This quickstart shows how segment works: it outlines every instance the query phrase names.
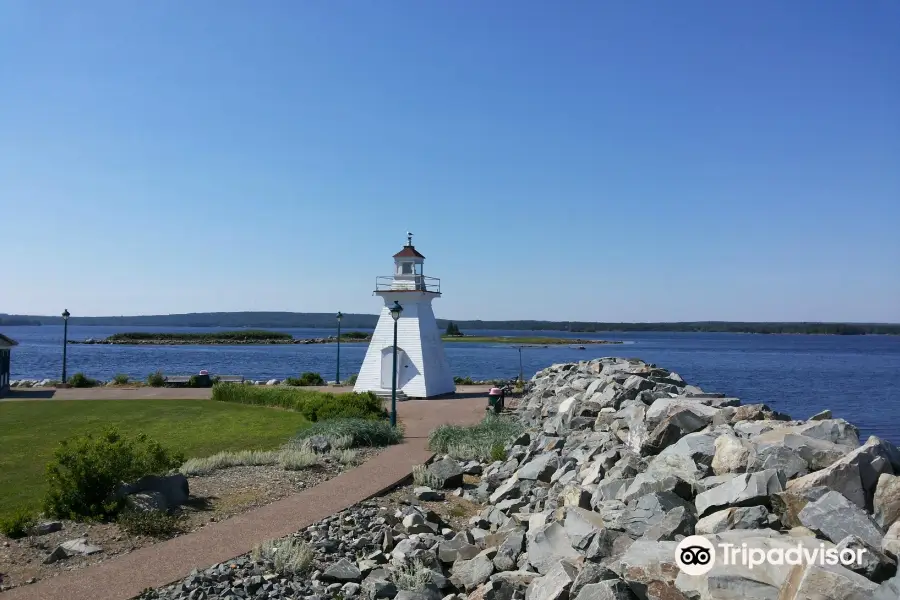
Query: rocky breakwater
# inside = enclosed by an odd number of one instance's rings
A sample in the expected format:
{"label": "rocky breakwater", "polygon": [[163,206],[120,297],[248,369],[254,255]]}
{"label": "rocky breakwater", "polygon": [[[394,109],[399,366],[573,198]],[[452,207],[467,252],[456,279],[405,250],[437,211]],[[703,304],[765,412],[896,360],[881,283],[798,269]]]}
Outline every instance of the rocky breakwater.
{"label": "rocky breakwater", "polygon": [[[370,503],[357,506],[295,535],[314,546],[316,571],[300,576],[275,575],[266,559],[247,557],[197,573],[180,584],[150,593],[147,598],[349,598],[358,596],[407,600],[813,600],[896,600],[900,595],[900,577],[896,576],[900,539],[900,451],[874,436],[861,445],[856,427],[826,411],[806,421],[792,420],[763,404],[741,405],[738,399],[705,392],[672,372],[635,360],[606,358],[575,364],[555,365],[536,374],[516,411],[527,431],[506,446],[506,460],[482,464],[441,457],[426,468],[432,488],[415,488],[420,501],[440,501],[449,490],[484,506],[463,528],[451,528],[429,509],[409,505],[390,513]],[[812,564],[745,564],[718,554],[706,575],[691,575],[681,570],[675,556],[680,541],[698,534],[716,546],[726,543],[765,551],[797,548],[850,550],[864,558],[848,567],[819,561]],[[462,483],[464,474],[481,476],[476,485]]]}

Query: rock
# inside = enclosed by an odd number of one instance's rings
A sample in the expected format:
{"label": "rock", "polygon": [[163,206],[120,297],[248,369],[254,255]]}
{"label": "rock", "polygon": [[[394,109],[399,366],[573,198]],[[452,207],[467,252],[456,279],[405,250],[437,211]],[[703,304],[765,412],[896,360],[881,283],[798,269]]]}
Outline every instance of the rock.
{"label": "rock", "polygon": [[570,484],[565,487],[559,497],[560,504],[563,506],[572,506],[582,508],[590,508],[591,504],[591,494],[577,484]]}
{"label": "rock", "polygon": [[884,534],[876,522],[863,511],[838,492],[830,491],[814,502],[808,503],[798,515],[799,520],[802,525],[836,543],[850,535],[857,537],[873,547],[879,547]]}
{"label": "rock", "polygon": [[686,600],[685,596],[675,587],[675,581],[680,571],[675,561],[676,542],[655,542],[638,540],[632,544],[619,561],[618,569],[622,578],[641,600]]}
{"label": "rock", "polygon": [[443,459],[433,463],[428,466],[428,471],[435,483],[435,487],[442,489],[449,489],[463,486],[463,470],[457,462],[451,459]]}
{"label": "rock", "polygon": [[359,582],[362,578],[362,574],[356,565],[345,558],[343,558],[328,568],[322,573],[321,580],[328,582],[336,582],[340,583],[347,582]]}
{"label": "rock", "polygon": [[581,548],[586,539],[600,533],[605,527],[605,523],[600,515],[591,511],[576,507],[568,507],[566,510],[564,524],[565,533],[574,548]]}
{"label": "rock", "polygon": [[315,435],[304,440],[304,445],[310,449],[317,453],[328,453],[332,448],[330,441],[325,435]]}
{"label": "rock", "polygon": [[754,451],[752,444],[733,435],[724,435],[719,437],[715,441],[715,454],[712,463],[713,472],[717,475],[721,475],[727,473],[735,473],[747,471],[747,466]]}
{"label": "rock", "polygon": [[494,556],[493,561],[497,571],[509,571],[515,569],[517,560],[521,554],[525,541],[525,531],[522,529],[516,529],[508,535],[504,541],[498,546],[496,555]]}
{"label": "rock", "polygon": [[649,528],[663,521],[668,513],[678,507],[682,507],[686,512],[694,514],[694,507],[672,492],[651,492],[637,500],[635,505],[626,511],[623,520],[623,527],[626,532],[635,537],[642,537]]}
{"label": "rock", "polygon": [[445,497],[443,493],[434,490],[424,486],[414,487],[413,493],[417,500],[424,501],[443,501]]}
{"label": "rock", "polygon": [[834,566],[813,564],[804,569],[799,570],[790,582],[791,588],[796,590],[792,595],[783,596],[785,600],[833,599],[838,600],[870,600],[877,589],[878,585],[855,573],[839,565]]}
{"label": "rock", "polygon": [[470,560],[459,560],[453,565],[451,581],[457,586],[463,588],[468,592],[473,590],[483,583],[487,581],[493,572],[494,568],[492,560],[496,550],[488,549],[481,552]]}
{"label": "rock", "polygon": [[784,491],[784,475],[778,470],[766,470],[758,472],[742,474],[723,484],[700,494],[696,498],[697,514],[701,517],[730,506],[741,506],[768,505],[770,495]]}
{"label": "rock", "polygon": [[692,508],[687,508],[682,506],[678,506],[666,513],[662,520],[654,524],[647,528],[641,537],[645,540],[662,541],[676,541],[694,534],[697,520],[694,512]]}
{"label": "rock", "polygon": [[774,494],[770,499],[773,509],[780,517],[782,524],[786,527],[793,527],[800,526],[799,514],[808,503],[816,500],[830,491],[828,487],[821,486],[798,490],[789,490],[779,493]]}
{"label": "rock", "polygon": [[565,529],[556,521],[534,531],[530,529],[526,537],[528,560],[538,573],[544,574],[548,573],[552,566],[563,559],[577,559],[580,555],[573,548],[570,540],[566,534]]}
{"label": "rock", "polygon": [[389,580],[390,574],[385,569],[376,569],[370,573],[363,582],[361,588],[365,596],[371,599],[382,598],[394,598],[398,592],[397,586]]}
{"label": "rock", "polygon": [[581,588],[577,596],[574,596],[574,600],[634,600],[635,598],[628,586],[624,582],[616,580],[607,580],[596,583],[588,584]]}
{"label": "rock", "polygon": [[140,512],[163,511],[168,510],[168,505],[165,496],[159,492],[140,492],[126,496],[126,503],[129,508]]}
{"label": "rock", "polygon": [[882,541],[880,546],[883,552],[895,559],[900,560],[900,521],[897,521],[889,528]]}
{"label": "rock", "polygon": [[348,582],[341,587],[341,593],[345,598],[349,598],[354,597],[358,595],[361,587],[358,583]]}
{"label": "rock", "polygon": [[882,527],[889,527],[900,518],[900,476],[883,473],[879,477],[873,499],[874,517],[877,523]]}
{"label": "rock", "polygon": [[590,584],[598,583],[604,580],[613,579],[618,580],[619,576],[607,566],[592,562],[585,562],[581,570],[572,585],[570,592],[570,598],[575,598],[583,587]]}
{"label": "rock", "polygon": [[62,548],[70,555],[74,555],[78,554],[83,555],[89,555],[101,552],[103,551],[102,547],[89,544],[86,538],[80,538],[64,542],[59,546]]}
{"label": "rock", "polygon": [[810,417],[808,420],[811,421],[827,420],[832,419],[832,415],[831,411],[826,409]]}
{"label": "rock", "polygon": [[274,386],[279,384],[281,382],[277,379],[271,379],[267,381],[265,385],[270,386]]}
{"label": "rock", "polygon": [[516,474],[519,480],[535,480],[549,483],[554,473],[557,469],[559,465],[557,455],[550,453],[545,453],[538,456],[518,469]]}
{"label": "rock", "polygon": [[852,565],[843,565],[851,570],[877,583],[883,582],[894,575],[897,570],[897,562],[881,551],[880,547],[873,546],[854,536],[847,536],[836,545],[836,550],[840,553],[846,550],[854,553],[861,559]]}
{"label": "rock", "polygon": [[766,527],[768,523],[769,511],[763,506],[752,506],[750,507],[733,507],[712,513],[701,519],[696,524],[694,534],[699,535],[714,534],[729,530],[742,529],[761,529]]}
{"label": "rock", "polygon": [[751,453],[746,469],[747,472],[755,472],[770,469],[776,469],[783,472],[787,480],[806,475],[809,471],[809,464],[793,449],[784,446],[772,445],[773,446],[761,447],[757,446],[755,453]]}
{"label": "rock", "polygon": [[44,535],[62,530],[62,523],[58,521],[46,521],[38,524],[32,528],[32,534],[37,536]]}
{"label": "rock", "polygon": [[468,462],[462,467],[464,474],[468,475],[477,476],[482,474],[483,470],[482,465],[477,461],[473,460]]}
{"label": "rock", "polygon": [[568,600],[568,592],[577,575],[577,571],[574,566],[563,561],[560,561],[555,564],[544,576],[534,580],[530,585],[526,593],[528,600]]}
{"label": "rock", "polygon": [[151,475],[143,477],[131,484],[123,484],[118,487],[116,494],[118,498],[123,498],[128,495],[139,493],[147,493],[158,492],[164,496],[167,507],[171,508],[179,506],[187,502],[189,498],[189,486],[187,478],[181,473],[164,476]]}
{"label": "rock", "polygon": [[665,418],[652,430],[641,449],[641,454],[657,454],[680,439],[687,434],[695,432],[706,427],[710,420],[708,416],[699,415],[688,408],[677,412]]}
{"label": "rock", "polygon": [[654,492],[670,491],[687,500],[693,497],[691,485],[679,477],[672,475],[663,476],[660,472],[645,472],[637,475],[629,487],[616,497],[627,504],[648,494]]}
{"label": "rock", "polygon": [[62,546],[58,546],[44,559],[43,564],[52,564],[59,561],[68,558],[69,555],[66,551]]}
{"label": "rock", "polygon": [[872,599],[873,600],[897,600],[900,596],[900,575],[898,575],[889,581],[883,583],[878,589]]}

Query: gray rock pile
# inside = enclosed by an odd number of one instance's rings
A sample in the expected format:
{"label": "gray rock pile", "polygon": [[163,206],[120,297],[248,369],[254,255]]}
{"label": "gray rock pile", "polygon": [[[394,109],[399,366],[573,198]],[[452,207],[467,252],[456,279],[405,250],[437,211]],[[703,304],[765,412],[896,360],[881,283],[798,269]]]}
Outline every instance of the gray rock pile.
{"label": "gray rock pile", "polygon": [[[297,534],[315,547],[317,571],[305,576],[287,577],[245,557],[233,567],[221,564],[158,593],[157,598],[304,598],[308,600],[343,597],[468,600],[812,600],[898,599],[897,561],[900,550],[900,450],[875,436],[860,444],[858,428],[826,411],[806,421],[792,420],[763,404],[741,405],[739,400],[690,386],[677,374],[637,360],[605,359],[553,366],[536,374],[516,412],[528,431],[508,445],[507,460],[479,466],[442,457],[428,468],[435,487],[457,488],[464,473],[481,473],[480,486],[452,492],[485,504],[463,532],[447,528],[436,515],[411,506],[391,515],[366,503]],[[784,553],[792,549],[848,551],[864,557],[848,567],[821,561],[814,564],[735,564],[718,557],[705,575],[688,575],[675,562],[679,541],[700,534],[716,547],[723,544]],[[415,493],[421,499],[441,498],[441,492],[418,486]]]}

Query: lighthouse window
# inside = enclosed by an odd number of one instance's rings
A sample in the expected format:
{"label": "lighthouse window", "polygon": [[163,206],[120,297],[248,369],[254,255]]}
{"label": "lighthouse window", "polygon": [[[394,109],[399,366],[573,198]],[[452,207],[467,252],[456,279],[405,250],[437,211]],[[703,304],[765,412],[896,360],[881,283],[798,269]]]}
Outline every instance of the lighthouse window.
{"label": "lighthouse window", "polygon": [[412,267],[412,263],[402,263],[402,274],[412,274],[413,270]]}
{"label": "lighthouse window", "polygon": [[415,274],[418,275],[422,275],[422,269],[423,265],[421,263],[417,263],[416,265],[415,263]]}

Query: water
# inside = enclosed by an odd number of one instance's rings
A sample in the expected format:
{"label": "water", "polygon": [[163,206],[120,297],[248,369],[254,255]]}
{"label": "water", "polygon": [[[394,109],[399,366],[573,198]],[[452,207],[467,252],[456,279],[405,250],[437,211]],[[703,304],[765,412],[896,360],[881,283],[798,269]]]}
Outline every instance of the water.
{"label": "water", "polygon": [[[625,345],[575,347],[523,348],[521,355],[526,378],[550,364],[608,356],[636,357],[676,371],[688,381],[708,391],[737,396],[747,403],[763,402],[796,418],[806,418],[826,408],[860,426],[863,435],[875,434],[900,444],[900,336],[844,336],[758,335],[715,333],[599,333],[470,331],[481,335],[525,335],[622,340]],[[193,374],[205,368],[214,374],[242,375],[252,379],[284,378],[305,371],[318,371],[327,379],[335,378],[335,344],[254,346],[165,346],[68,345],[68,373],[82,372],[107,381],[119,372],[141,380],[157,369],[169,374]],[[62,326],[6,327],[2,332],[20,342],[12,356],[12,379],[60,378]],[[480,379],[516,376],[519,370],[519,351],[506,345],[447,343],[445,347],[453,374]],[[212,332],[213,328],[180,328],[72,326],[69,330],[70,339],[101,338],[122,331]],[[341,343],[341,377],[358,372],[367,344]],[[282,329],[296,337],[320,337],[335,333],[316,329]]]}

